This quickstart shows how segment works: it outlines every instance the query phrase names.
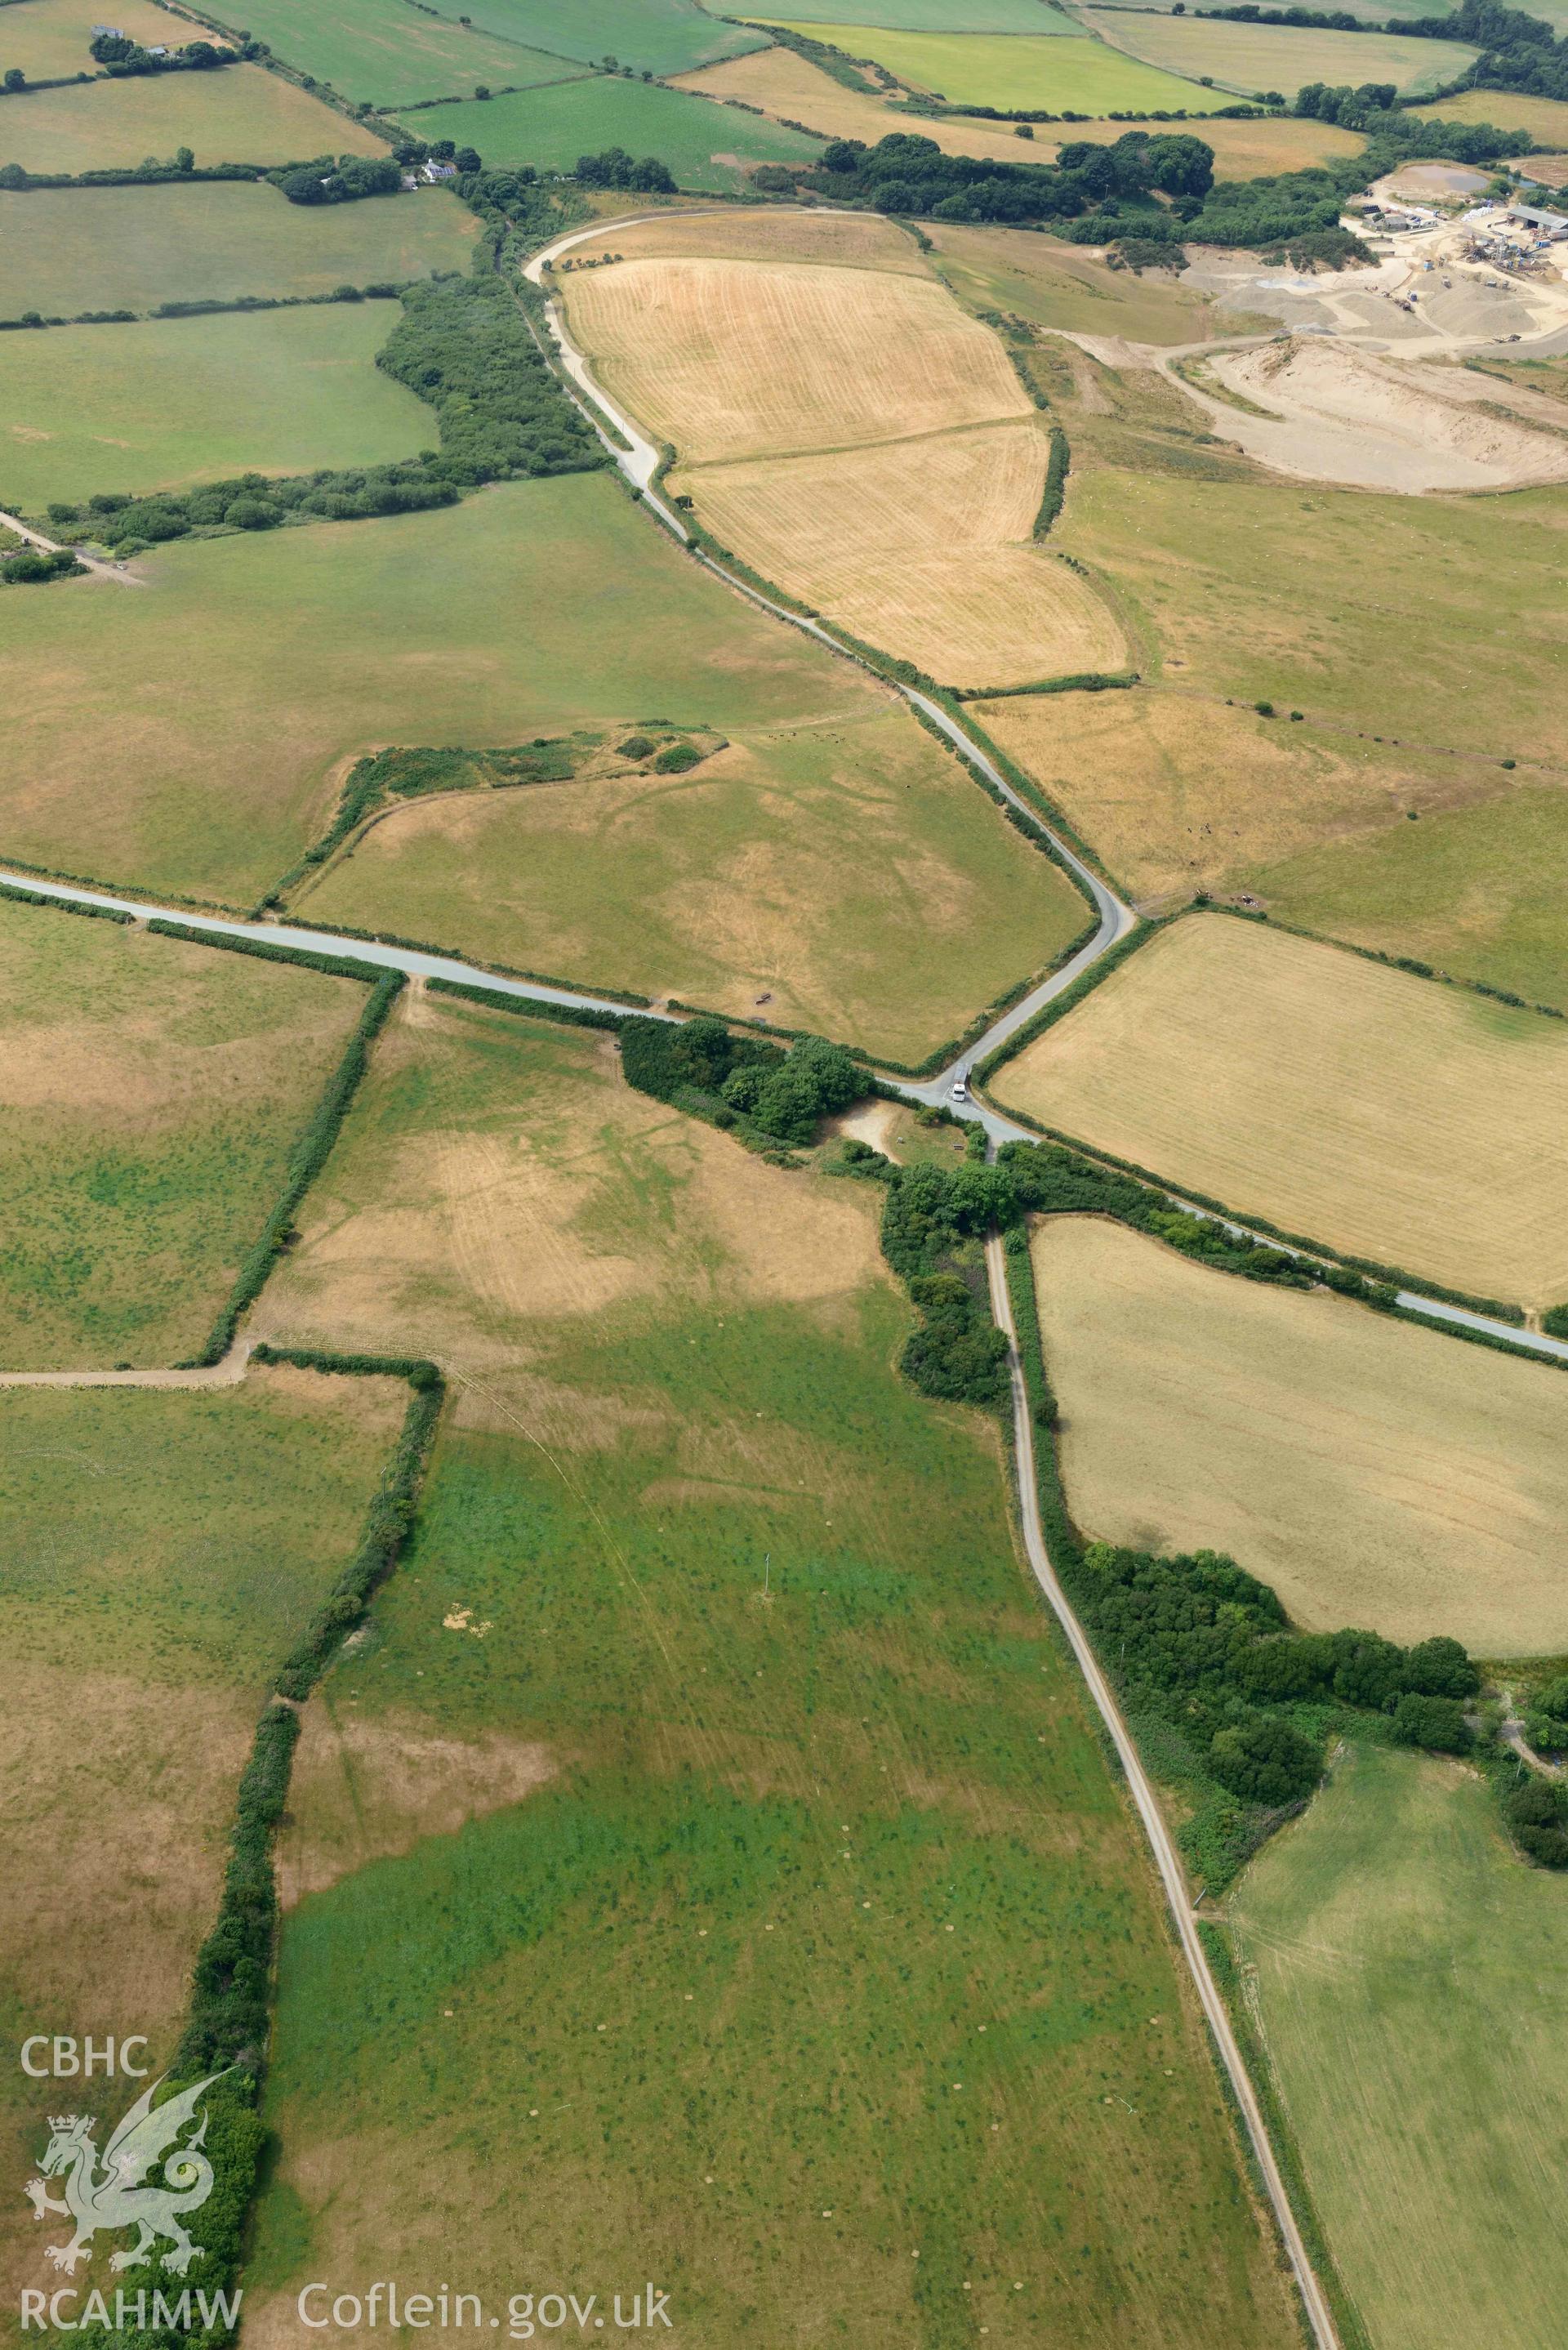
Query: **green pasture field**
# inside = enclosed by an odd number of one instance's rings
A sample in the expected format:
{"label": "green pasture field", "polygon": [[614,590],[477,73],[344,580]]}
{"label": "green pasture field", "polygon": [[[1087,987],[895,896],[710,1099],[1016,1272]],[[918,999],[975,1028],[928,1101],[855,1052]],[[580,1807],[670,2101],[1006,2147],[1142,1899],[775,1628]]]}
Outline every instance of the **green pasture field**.
{"label": "green pasture field", "polygon": [[[687,72],[757,47],[761,39],[747,27],[723,21],[718,11],[710,14],[694,0],[464,0],[464,10],[475,26],[498,37],[523,43],[596,66],[609,53],[623,66],[661,77]],[[442,0],[449,14],[455,0]]]}
{"label": "green pasture field", "polygon": [[[275,1663],[349,1555],[407,1400],[402,1385],[254,1372],[240,1387],[213,1392],[0,1389],[0,1553],[6,1562],[0,1626],[6,1659],[7,1707],[0,1733],[0,1858],[8,1891],[0,1921],[0,2009],[8,2033],[146,2034],[154,2074],[167,2063],[186,2006],[191,1961],[215,1913],[234,1794]],[[28,2080],[14,2061],[0,2079],[0,2142],[17,2178],[32,2175],[59,2100],[56,2083]],[[39,2228],[19,2193],[0,2212],[0,2285],[10,2296],[51,2276],[40,2252],[60,2232]]]}
{"label": "green pasture field", "polygon": [[[1568,149],[1568,101],[1501,91],[1473,89],[1417,109],[1421,118],[1489,124],[1506,130],[1524,130],[1545,149]],[[1532,12],[1555,24],[1561,32],[1568,32],[1568,0],[1542,0]]]}
{"label": "green pasture field", "polygon": [[290,1153],[363,1007],[364,989],[353,981],[271,965],[43,909],[0,900],[0,1369],[162,1365],[196,1353],[281,1190]]}
{"label": "green pasture field", "polygon": [[416,196],[318,207],[296,206],[265,183],[174,183],[0,193],[0,317],[14,317],[31,308],[47,317],[122,307],[144,313],[166,302],[329,294],[341,285],[400,284],[443,270],[467,271],[478,223],[444,188],[422,191]]}
{"label": "green pasture field", "polygon": [[1568,2288],[1568,2241],[1556,2219],[1568,2069],[1568,1984],[1561,1957],[1568,1919],[1568,1880],[1526,1866],[1506,1843],[1486,1783],[1460,1765],[1363,1746],[1347,1751],[1304,1816],[1268,1843],[1232,1897],[1230,1914],[1284,2107],[1337,2268],[1377,2350],[1428,2350],[1434,2343],[1485,2340],[1497,2350],[1531,2350],[1552,2337]]}
{"label": "green pasture field", "polygon": [[1073,20],[1062,16],[1054,27],[1048,18],[1040,30],[1055,37],[891,31],[855,25],[783,20],[788,26],[880,65],[909,87],[943,98],[952,104],[1099,115],[1121,109],[1210,111],[1227,102],[1226,93],[1204,90],[1079,33]]}
{"label": "green pasture field", "polygon": [[[919,1399],[891,1368],[909,1313],[878,1261],[870,1189],[773,1169],[622,1086],[608,1045],[432,997],[383,1039],[274,1315],[284,1332],[396,1315],[409,1344],[439,1343],[457,1367],[462,1399],[439,1444],[416,1534],[361,1650],[330,1675],[306,1742],[342,1764],[296,1775],[291,1843],[335,1849],[284,1925],[269,2117],[281,2143],[245,2281],[261,2324],[283,2322],[306,2278],[369,2279],[395,2241],[410,2280],[445,2277],[461,2231],[466,2284],[498,2307],[521,2281],[655,2278],[682,2338],[703,2343],[1011,2342],[1286,2349],[1294,2325],[1242,2186],[1200,2027],[1173,1964],[1151,1874],[1073,1672],[1013,1553],[992,1426]],[[435,1736],[462,1755],[507,1747],[535,1759],[536,1792],[431,1835],[406,1765]],[[363,1829],[400,1787],[407,1829],[379,1843]]]}
{"label": "green pasture field", "polygon": [[[1345,12],[1380,26],[1386,20],[1425,17],[1449,13],[1449,7],[1428,5],[1428,0],[1345,0]],[[1173,14],[1177,0],[1097,0],[1100,7],[1140,14]],[[1542,0],[1532,12],[1548,18],[1554,5],[1562,5],[1562,0]]]}
{"label": "green pasture field", "polygon": [[545,172],[573,170],[580,154],[619,144],[637,156],[653,154],[665,161],[683,189],[728,192],[745,183],[745,167],[766,161],[813,162],[822,152],[822,141],[759,116],[681,90],[601,75],[474,104],[429,108],[407,118],[403,127],[430,140],[446,137],[474,146],[488,167],[507,167],[526,162]]}
{"label": "green pasture field", "polygon": [[[855,0],[855,28],[946,34],[1071,35],[1076,27],[1050,0]],[[841,26],[845,12],[842,0],[792,0],[792,27],[807,30],[813,24]],[[784,21],[763,17],[753,20],[765,24]]]}
{"label": "green pasture field", "polygon": [[91,170],[133,168],[149,156],[171,161],[180,146],[190,146],[200,167],[224,162],[281,163],[346,152],[383,156],[386,146],[374,134],[261,66],[244,64],[215,70],[114,79],[46,90],[16,99],[0,99],[0,166],[15,163],[36,174],[78,174]]}
{"label": "green pasture field", "polygon": [[142,494],[250,472],[287,474],[410,457],[433,437],[428,406],[373,363],[400,314],[397,303],[376,301],[8,335],[0,345],[0,500],[9,511],[39,512],[47,499],[78,500],[102,490]]}
{"label": "green pasture field", "polygon": [[170,545],[137,560],[141,589],[88,578],[7,597],[0,683],[9,737],[0,784],[0,836],[10,856],[41,866],[242,905],[259,898],[324,828],[337,803],[342,763],[389,743],[504,745],[581,727],[658,718],[729,731],[831,721],[882,706],[879,692],[846,663],[744,605],[679,555],[606,478],[582,475],[496,486],[448,510]]}
{"label": "green pasture field", "polygon": [[1474,63],[1479,51],[1463,44],[1367,33],[1335,32],[1152,14],[1130,16],[1120,10],[1086,9],[1084,21],[1105,37],[1152,65],[1197,81],[1205,76],[1243,97],[1275,89],[1290,99],[1309,81],[1355,87],[1364,82],[1392,82],[1405,94],[1418,95],[1456,80]]}
{"label": "green pasture field", "polygon": [[922,1060],[1029,972],[1045,969],[1086,926],[1088,908],[1066,879],[1026,842],[903,710],[875,699],[848,722],[746,732],[718,755],[681,776],[636,775],[433,799],[410,805],[372,828],[356,852],[292,903],[300,919],[460,945],[482,960],[748,1014],[762,1002],[771,1022],[821,1033],[909,1064]]}
{"label": "green pasture field", "polygon": [[[94,26],[107,21],[99,0],[16,0],[0,10],[0,72],[15,68],[24,72],[29,83],[82,74],[96,76],[103,70],[89,53]],[[144,46],[179,44],[201,36],[201,27],[184,23],[149,0],[131,0],[129,8],[117,5],[113,18],[116,26]]]}
{"label": "green pasture field", "polygon": [[244,0],[244,26],[286,64],[330,85],[346,98],[381,106],[468,94],[475,85],[520,86],[558,78],[576,69],[557,57],[493,39],[483,30],[427,9],[410,7],[408,0],[333,0],[327,8],[316,0]]}

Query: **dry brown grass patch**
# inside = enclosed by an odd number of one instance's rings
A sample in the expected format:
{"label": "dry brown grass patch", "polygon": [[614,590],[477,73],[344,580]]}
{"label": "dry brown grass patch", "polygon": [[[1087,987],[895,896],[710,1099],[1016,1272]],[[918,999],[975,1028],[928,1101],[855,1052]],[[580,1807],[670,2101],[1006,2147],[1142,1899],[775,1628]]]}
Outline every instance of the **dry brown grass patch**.
{"label": "dry brown grass patch", "polygon": [[455,1833],[468,1820],[523,1800],[557,1773],[559,1763],[547,1746],[490,1731],[467,1739],[441,1736],[424,1719],[390,1714],[359,1718],[348,1700],[333,1706],[318,1695],[306,1710],[291,1779],[287,1824],[277,1840],[279,1893],[288,1907],[371,1861],[402,1855],[426,1835]]}
{"label": "dry brown grass patch", "polygon": [[1198,914],[1168,928],[999,1075],[996,1092],[1042,1121],[1277,1226],[1465,1291],[1540,1305],[1568,1298],[1568,1169],[1560,1144],[1568,1122],[1568,1026],[1383,967],[1345,951],[1216,914]]}
{"label": "dry brown grass patch", "polygon": [[1147,905],[1177,899],[1201,887],[1218,892],[1264,865],[1331,838],[1366,833],[1402,820],[1410,807],[1428,813],[1509,788],[1495,763],[1440,758],[1317,732],[1178,690],[1021,697],[976,705],[976,715],[996,742],[1033,778],[1127,890]]}
{"label": "dry brown grass patch", "polygon": [[[610,251],[629,261],[691,255],[713,259],[811,263],[929,277],[929,266],[907,230],[881,216],[800,209],[765,209],[671,215],[612,226],[600,244],[589,242],[573,249],[570,259]],[[788,54],[777,51],[760,51],[757,58]]]}
{"label": "dry brown grass patch", "polygon": [[1490,1354],[1329,1296],[1276,1290],[1214,1272],[1108,1222],[1052,1218],[1040,1224],[1033,1243],[1046,1364],[1062,1405],[1061,1454],[1069,1507],[1088,1534],[1144,1548],[1222,1550],[1276,1590],[1293,1619],[1310,1630],[1364,1625],[1403,1642],[1442,1632],[1494,1657],[1558,1650],[1568,1645],[1568,1577],[1563,1571],[1562,1529],[1568,1508],[1568,1382],[1539,1365]]}

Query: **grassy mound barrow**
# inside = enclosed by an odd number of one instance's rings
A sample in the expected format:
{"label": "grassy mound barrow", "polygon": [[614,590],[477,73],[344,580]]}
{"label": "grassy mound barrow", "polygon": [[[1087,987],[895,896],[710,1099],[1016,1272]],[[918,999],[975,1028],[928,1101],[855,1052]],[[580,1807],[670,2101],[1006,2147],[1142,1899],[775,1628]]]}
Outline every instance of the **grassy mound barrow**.
{"label": "grassy mound barrow", "polygon": [[1539,1306],[1568,1295],[1568,1199],[1551,1139],[1568,1113],[1568,1024],[1411,976],[1327,946],[1216,914],[1198,914],[1163,931],[999,1076],[998,1093],[1048,1125],[1288,1231],[1458,1288]]}
{"label": "grassy mound barrow", "polygon": [[247,473],[295,474],[320,467],[342,468],[411,456],[430,436],[431,412],[421,400],[375,366],[375,355],[401,315],[396,304],[374,301],[10,335],[0,344],[0,475],[13,511],[41,515],[47,501],[75,502],[99,492],[149,493]]}
{"label": "grassy mound barrow", "polygon": [[840,712],[790,728],[749,728],[685,773],[588,774],[545,787],[448,795],[410,804],[379,824],[314,888],[290,901],[300,919],[462,945],[485,961],[684,1001],[828,1035],[909,1065],[920,1061],[1031,970],[1046,968],[1085,925],[1085,900],[909,717],[845,671]]}
{"label": "grassy mound barrow", "polygon": [[[415,1544],[378,1605],[370,1638],[323,1687],[371,1813],[367,1833],[348,1827],[343,1763],[305,1774],[294,1807],[317,1882],[286,1919],[271,2112],[285,2154],[261,2209],[249,2287],[265,2323],[323,2259],[348,2284],[379,2271],[389,2236],[421,2275],[462,2224],[472,2288],[492,2296],[514,2272],[520,2215],[551,2274],[621,2273],[647,2243],[679,2323],[721,2335],[742,2300],[771,2343],[809,2343],[827,2320],[888,2340],[913,2326],[1108,2345],[1134,2327],[1168,2344],[1285,2345],[1293,2324],[1237,2176],[1204,2047],[1174,1971],[1144,1864],[1065,1665],[1012,1555],[989,1423],[918,1398],[889,1367],[911,1318],[877,1255],[875,1191],[767,1167],[621,1085],[607,1045],[427,997],[424,1025],[389,1028],[275,1306],[281,1331],[303,1337],[347,1312],[364,1333],[395,1319],[452,1359],[463,1399],[437,1451]],[[402,1756],[438,1728],[480,1784],[457,1833],[419,1835]],[[509,2175],[477,2211],[457,2143],[507,2115]],[[534,1792],[497,1801],[498,1739]]]}
{"label": "grassy mound barrow", "polygon": [[1069,1509],[1088,1535],[1140,1549],[1224,1551],[1275,1592],[1293,1622],[1310,1631],[1358,1624],[1403,1642],[1449,1635],[1480,1654],[1520,1656],[1568,1647],[1568,1613],[1557,1565],[1567,1485],[1568,1382],[1547,1367],[1456,1343],[1440,1333],[1390,1321],[1342,1299],[1237,1280],[1179,1255],[1155,1240],[1096,1220],[1050,1218],[1033,1240],[1046,1367],[1060,1405],[1059,1445]]}
{"label": "grassy mound barrow", "polygon": [[5,972],[0,1055],[0,1217],[8,1233],[0,1313],[0,1369],[154,1365],[194,1353],[280,1191],[291,1151],[359,1015],[365,990],[351,981],[257,962],[0,899],[0,967]]}
{"label": "grassy mound barrow", "polygon": [[260,183],[176,183],[23,193],[0,192],[0,316],[15,318],[31,308],[45,317],[74,317],[82,312],[128,308],[142,315],[165,303],[325,296],[343,286],[400,285],[442,270],[466,271],[479,224],[448,192],[431,188],[413,203],[372,201],[318,207],[293,206],[277,189]]}
{"label": "grassy mound barrow", "polygon": [[1462,1766],[1359,1747],[1346,1753],[1303,1819],[1269,1844],[1233,1896],[1229,1910],[1251,2006],[1314,2200],[1345,2281],[1379,2350],[1409,2350],[1484,2331],[1501,2350],[1529,2350],[1550,2335],[1568,2280],[1563,2235],[1551,2220],[1554,2158],[1564,2092],[1564,1979],[1555,1959],[1568,1921],[1568,1882],[1521,1866],[1500,1833],[1486,1787]]}
{"label": "grassy mound barrow", "polygon": [[[8,1891],[0,1934],[0,1987],[16,2033],[147,2034],[153,2077],[170,2063],[186,2009],[192,1964],[215,1915],[235,1792],[277,1664],[348,1554],[403,1413],[401,1385],[252,1372],[238,1388],[214,1392],[0,1389],[0,1535],[9,1566],[0,1609],[10,1702],[0,1742],[0,1839]],[[21,2162],[36,2163],[60,2084],[30,2080],[13,2063],[0,2085],[0,2117]],[[9,2293],[48,2278],[40,2241],[49,2241],[18,2194],[0,2219],[0,2273]],[[136,2087],[99,2076],[92,2105],[118,2122]]]}

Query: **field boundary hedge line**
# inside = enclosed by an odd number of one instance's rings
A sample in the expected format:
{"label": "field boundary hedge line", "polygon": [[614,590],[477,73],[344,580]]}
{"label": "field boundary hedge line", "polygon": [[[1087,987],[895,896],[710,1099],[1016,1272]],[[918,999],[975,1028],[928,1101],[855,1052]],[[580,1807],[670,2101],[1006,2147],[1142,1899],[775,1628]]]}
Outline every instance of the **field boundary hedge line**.
{"label": "field boundary hedge line", "polygon": [[[282,1192],[260,1235],[244,1259],[229,1297],[218,1315],[201,1354],[179,1367],[205,1367],[220,1361],[234,1343],[240,1317],[254,1301],[291,1239],[295,1217],[310,1187],[327,1161],[368,1066],[369,1048],[406,982],[402,972],[392,972],[378,976],[348,1044],[310,1119],[294,1146]],[[317,958],[311,967],[330,968],[330,959]],[[360,976],[351,970],[338,975]]]}

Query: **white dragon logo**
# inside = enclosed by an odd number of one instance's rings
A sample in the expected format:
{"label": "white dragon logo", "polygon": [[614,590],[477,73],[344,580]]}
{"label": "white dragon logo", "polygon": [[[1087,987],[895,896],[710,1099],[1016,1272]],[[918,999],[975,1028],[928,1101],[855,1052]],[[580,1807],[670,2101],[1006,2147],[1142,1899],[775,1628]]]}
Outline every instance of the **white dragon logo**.
{"label": "white dragon logo", "polygon": [[[174,2142],[194,2116],[199,2102],[219,2073],[153,2107],[152,2099],[162,2081],[151,2084],[122,2119],[105,2147],[100,2176],[99,2152],[91,2136],[97,2116],[80,2114],[50,2116],[51,2137],[36,2176],[25,2189],[39,2221],[50,2211],[72,2220],[76,2230],[70,2242],[46,2246],[46,2257],[57,2269],[73,2275],[79,2261],[91,2258],[90,2240],[97,2230],[140,2229],[137,2244],[111,2256],[110,2267],[117,2272],[148,2262],[160,2236],[171,2240],[161,2264],[181,2275],[203,2248],[192,2242],[179,2216],[203,2205],[215,2181],[212,2164],[200,2150],[206,2134],[205,2112],[194,2135],[182,2147]],[[140,2184],[144,2175],[163,2157],[163,2186]],[[46,2181],[65,2172],[65,2200],[49,2197]]]}

